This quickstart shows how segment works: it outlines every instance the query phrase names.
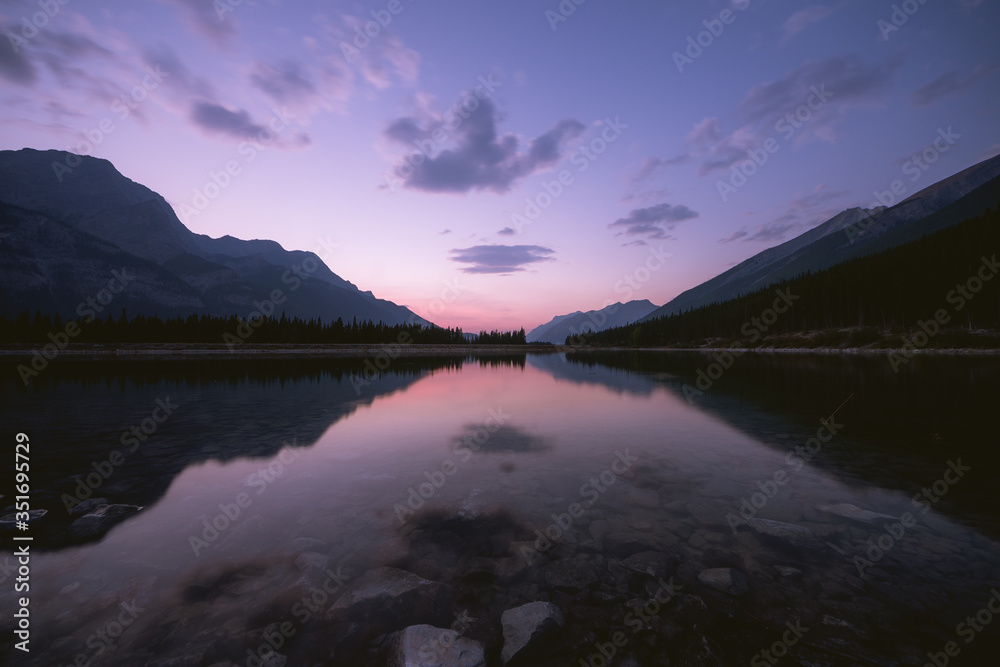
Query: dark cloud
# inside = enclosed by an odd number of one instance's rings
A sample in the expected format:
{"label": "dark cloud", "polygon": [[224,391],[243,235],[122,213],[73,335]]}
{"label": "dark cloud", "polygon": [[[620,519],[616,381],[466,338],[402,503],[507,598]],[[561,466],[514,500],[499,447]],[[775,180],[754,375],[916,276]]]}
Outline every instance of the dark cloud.
{"label": "dark cloud", "polygon": [[776,81],[761,84],[750,89],[738,107],[748,121],[771,119],[785,115],[805,103],[815,87],[825,87],[831,96],[830,107],[839,108],[846,104],[864,101],[880,101],[890,87],[893,73],[900,63],[894,60],[883,64],[868,64],[858,56],[849,54],[803,64]]}
{"label": "dark cloud", "polygon": [[152,47],[147,47],[142,53],[143,60],[147,66],[162,69],[168,75],[163,84],[165,88],[180,95],[186,104],[191,98],[213,99],[215,95],[212,85],[205,79],[195,74],[185,66],[172,48],[163,44]]}
{"label": "dark cloud", "polygon": [[481,245],[463,249],[454,249],[450,252],[452,261],[473,265],[462,269],[464,273],[485,274],[507,274],[522,271],[531,264],[553,260],[554,250],[545,247],[534,245]]}
{"label": "dark cloud", "polygon": [[963,76],[957,71],[952,71],[941,75],[912,93],[909,99],[912,105],[918,107],[926,107],[950,95],[961,91],[971,86],[981,78],[995,72],[997,68],[988,68],[980,64],[970,72],[968,76]]}
{"label": "dark cloud", "polygon": [[287,61],[276,67],[260,62],[256,63],[250,75],[251,82],[273,100],[282,104],[298,103],[316,96],[316,88],[299,63],[292,61]]}
{"label": "dark cloud", "polygon": [[181,9],[187,22],[198,32],[213,42],[223,42],[235,33],[235,26],[234,11],[227,11],[221,12],[215,7],[221,3],[208,2],[204,0],[161,0],[164,2],[175,5]]}
{"label": "dark cloud", "polygon": [[[31,61],[25,57],[24,49],[19,46],[17,48],[12,40],[5,38],[0,41],[0,77],[20,85],[33,85],[37,78],[37,73]],[[4,35],[16,30],[16,26],[10,24],[0,19],[0,32]]]}
{"label": "dark cloud", "polygon": [[635,236],[646,236],[650,238],[663,239],[672,238],[666,232],[680,222],[698,217],[698,213],[683,205],[674,205],[663,203],[654,206],[632,210],[626,218],[621,218],[608,225],[609,229],[618,230],[618,235]]}
{"label": "dark cloud", "polygon": [[[499,137],[496,128],[496,110],[490,99],[482,99],[466,119],[456,115],[451,123],[459,125],[450,132],[455,147],[441,150],[432,155],[425,153],[412,154],[394,171],[407,187],[428,192],[464,193],[473,190],[486,190],[498,193],[508,192],[516,181],[554,165],[562,158],[566,143],[584,132],[585,126],[577,120],[562,120],[548,132],[531,141],[526,151],[521,151],[518,138],[511,133]],[[410,147],[416,140],[428,140],[433,136],[440,138],[447,128],[437,121],[424,128],[414,118],[401,118],[391,123],[383,133],[387,139]]]}
{"label": "dark cloud", "polygon": [[510,227],[506,227],[498,231],[499,236],[500,235],[516,235],[516,231],[512,228]]}
{"label": "dark cloud", "polygon": [[232,111],[216,103],[202,101],[194,103],[191,119],[198,126],[210,132],[225,134],[241,139],[253,137],[265,130],[264,126],[253,123],[248,112],[244,110]]}

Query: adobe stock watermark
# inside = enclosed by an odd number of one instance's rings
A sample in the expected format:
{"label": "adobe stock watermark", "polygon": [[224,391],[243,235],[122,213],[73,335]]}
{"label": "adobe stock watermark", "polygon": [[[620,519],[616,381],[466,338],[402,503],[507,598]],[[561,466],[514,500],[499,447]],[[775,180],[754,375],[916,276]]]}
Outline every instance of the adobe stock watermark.
{"label": "adobe stock watermark", "polygon": [[113,648],[122,635],[128,630],[145,610],[137,605],[134,599],[133,601],[120,603],[117,617],[107,622],[95,632],[87,637],[85,644],[92,651],[79,653],[73,661],[72,665],[89,665],[93,661],[100,657]]}
{"label": "adobe stock watermark", "polygon": [[[952,126],[945,128],[937,127],[937,137],[924,149],[909,156],[902,164],[901,170],[904,175],[909,176],[910,183],[915,183],[946,153],[957,143],[961,136],[953,131]],[[894,179],[886,190],[874,190],[875,199],[868,205],[869,210],[884,207],[889,208],[901,201],[908,195],[908,185],[901,179]],[[860,220],[844,228],[849,243],[853,245],[857,238],[879,219],[869,213]]]}
{"label": "adobe stock watermark", "polygon": [[220,22],[225,20],[227,14],[235,11],[235,9],[243,4],[245,0],[213,0],[212,5]]}
{"label": "adobe stock watermark", "polygon": [[755,316],[745,322],[741,328],[741,333],[748,342],[736,341],[729,349],[712,353],[714,362],[704,369],[697,369],[695,387],[686,383],[681,387],[685,397],[692,406],[695,398],[704,395],[723,374],[734,365],[736,359],[746,352],[745,345],[753,345],[777,322],[780,316],[788,311],[800,297],[791,293],[789,288],[775,290],[776,297],[771,307],[764,310],[759,316]]}
{"label": "adobe stock watermark", "polygon": [[173,413],[179,406],[171,401],[171,397],[167,396],[162,399],[157,399],[152,414],[122,433],[119,440],[123,449],[113,449],[103,461],[91,461],[92,473],[79,476],[74,494],[63,493],[61,499],[67,512],[71,512],[76,506],[93,495],[95,491],[103,485],[125,461],[128,455],[134,454],[142,444],[146,442]]}
{"label": "adobe stock watermark", "polygon": [[786,630],[779,639],[774,642],[771,646],[755,654],[750,661],[751,667],[768,667],[777,664],[779,660],[788,654],[790,649],[796,645],[810,628],[802,625],[801,619],[797,619],[794,623],[790,621],[785,624]]}
{"label": "adobe stock watermark", "polygon": [[49,24],[50,20],[60,13],[63,7],[69,4],[70,0],[35,0],[41,11],[34,12],[31,16],[22,16],[19,29],[15,31],[8,31],[7,37],[15,54],[19,53],[20,49],[27,45],[28,41],[34,38]]}
{"label": "adobe stock watermark", "polygon": [[[734,23],[737,16],[730,8],[722,9],[717,17],[703,20],[702,24],[706,29],[693,36],[689,35],[687,39],[687,45],[683,53],[679,51],[673,51],[672,58],[679,73],[683,73],[684,67],[690,65],[703,54],[706,49],[712,46],[725,30],[726,26]],[[744,11],[750,7],[752,0],[734,0],[733,5],[737,10]]]}
{"label": "adobe stock watermark", "polygon": [[502,86],[502,82],[494,79],[495,74],[478,77],[479,84],[446,112],[441,121],[430,133],[428,138],[415,140],[413,144],[415,150],[404,157],[402,163],[391,170],[383,173],[385,188],[394,193],[405,184],[405,180],[412,176],[414,170],[426,161],[433,158],[454,132],[460,128],[473,112],[477,110],[482,102],[490,99],[498,88]]}
{"label": "adobe stock watermark", "polygon": [[[562,169],[552,181],[543,181],[542,185],[543,191],[532,197],[525,198],[525,205],[520,212],[513,212],[510,217],[511,228],[519,233],[524,227],[538,219],[576,180],[572,170]],[[571,164],[575,166],[577,173],[583,173],[608,150],[609,146],[617,141],[629,126],[620,120],[620,116],[603,119],[600,134],[574,151],[570,157]]]}
{"label": "adobe stock watermark", "polygon": [[902,28],[909,20],[928,0],[905,0],[899,4],[892,4],[890,8],[890,14],[888,20],[881,18],[876,21],[876,25],[882,37],[883,41],[888,41],[890,36]]}
{"label": "adobe stock watermark", "polygon": [[[409,487],[406,502],[397,502],[392,508],[401,526],[418,510],[422,509],[446,483],[449,477],[454,476],[458,470],[458,464],[451,459],[447,459],[435,470],[425,471],[424,476],[428,481]],[[490,437],[500,429],[512,417],[500,408],[495,410],[490,409],[483,425],[461,439],[453,447],[453,454],[457,455],[461,452],[463,456],[461,463],[465,463],[489,441]]]}
{"label": "adobe stock watermark", "polygon": [[[114,118],[104,117],[91,129],[83,132],[84,139],[75,145],[66,149],[67,155],[62,161],[53,161],[51,165],[58,182],[62,183],[65,175],[73,172],[82,162],[82,156],[91,155],[117,127]],[[146,75],[126,93],[114,99],[110,105],[110,111],[116,115],[119,122],[126,120],[139,105],[150,98],[150,94],[170,75],[157,65],[144,67]]]}
{"label": "adobe stock watermark", "polygon": [[[740,189],[769,161],[770,157],[778,152],[783,145],[772,135],[764,141],[759,148],[749,148],[746,152],[748,159],[733,165],[728,181],[717,180],[716,187],[723,202],[727,202],[730,196]],[[780,119],[775,123],[774,130],[787,142],[834,96],[823,84],[818,87],[814,85],[810,87],[810,92],[803,103]]]}
{"label": "adobe stock watermark", "polygon": [[351,65],[360,58],[361,52],[369,46],[373,40],[377,39],[396,17],[404,11],[405,6],[401,0],[389,0],[384,8],[370,10],[371,19],[363,23],[359,22],[354,26],[354,36],[352,42],[341,41],[340,46],[341,52],[347,62]]}
{"label": "adobe stock watermark", "polygon": [[[956,626],[955,631],[958,636],[963,639],[966,645],[971,644],[979,633],[983,632],[992,621],[995,615],[1000,613],[1000,591],[995,588],[990,590],[991,595],[984,606],[973,615],[968,616]],[[958,657],[961,652],[961,646],[956,641],[947,641],[941,652],[927,652],[928,661],[923,667],[947,667],[950,663],[952,658]]]}
{"label": "adobe stock watermark", "polygon": [[241,159],[231,159],[218,170],[209,170],[209,180],[202,186],[194,188],[191,203],[182,203],[178,210],[179,214],[187,221],[203,212],[232,184],[233,180],[243,172],[243,168],[257,158],[259,152],[266,150],[291,123],[295,116],[284,107],[280,110],[275,107],[265,127],[261,127],[254,135],[237,146],[237,154]]}
{"label": "adobe stock watermark", "polygon": [[613,632],[608,638],[607,642],[598,642],[594,644],[595,651],[579,661],[580,667],[606,667],[613,664],[613,660],[620,650],[624,649],[634,637],[644,630],[652,619],[659,614],[662,610],[683,588],[680,584],[675,583],[672,576],[668,581],[658,580],[659,587],[650,599],[635,611],[631,611],[624,617],[623,622],[633,633],[631,637],[621,630]]}
{"label": "adobe stock watermark", "polygon": [[740,499],[738,516],[730,511],[725,518],[734,535],[740,526],[749,524],[768,503],[772,499],[777,496],[780,490],[791,481],[792,475],[799,473],[807,463],[819,454],[825,444],[833,440],[846,426],[836,422],[835,415],[853,397],[853,393],[827,418],[819,420],[821,425],[817,430],[815,437],[808,438],[805,443],[787,451],[783,460],[791,472],[781,469],[775,471],[772,476],[756,483],[757,491]]}
{"label": "adobe stock watermark", "polygon": [[[34,350],[30,365],[19,364],[16,370],[25,386],[47,368],[50,362],[56,359],[68,346],[71,339],[77,337],[82,331],[81,324],[74,320],[65,322],[63,330],[47,334],[50,341],[39,350]],[[91,324],[97,317],[114,299],[116,295],[121,294],[136,277],[124,266],[121,271],[111,270],[112,277],[105,286],[94,295],[80,302],[75,312],[81,317],[84,324]]]}
{"label": "adobe stock watermark", "polygon": [[290,441],[284,441],[282,450],[265,466],[250,474],[244,484],[256,490],[254,496],[242,491],[236,494],[232,503],[222,503],[218,506],[219,513],[211,517],[205,515],[201,516],[202,531],[198,534],[191,533],[188,538],[188,543],[196,558],[218,540],[225,531],[241,522],[241,517],[245,517],[248,509],[253,505],[254,497],[264,493],[271,485],[284,475],[287,467],[297,460],[300,454],[297,448],[297,438]]}
{"label": "adobe stock watermark", "polygon": [[[915,355],[917,351],[928,346],[933,338],[939,334],[941,327],[951,322],[951,314],[944,308],[938,308],[931,319],[917,321],[918,331],[908,337],[903,337],[903,345],[899,351],[890,351],[887,360],[894,372],[898,373],[901,366],[908,363]],[[994,253],[991,258],[981,257],[981,263],[976,272],[963,283],[959,283],[945,295],[946,302],[953,306],[954,313],[960,313],[966,306],[1000,271],[1000,266]]]}
{"label": "adobe stock watermark", "polygon": [[[867,548],[863,556],[855,555],[851,559],[858,571],[859,577],[864,578],[868,569],[877,563],[903,539],[907,530],[917,525],[918,519],[912,514],[906,511],[897,522],[883,524],[883,533],[866,541]],[[941,500],[973,467],[963,465],[960,458],[955,461],[949,460],[941,478],[911,498],[911,504],[923,514],[929,512],[932,506]]]}
{"label": "adobe stock watermark", "polygon": [[565,22],[576,12],[578,7],[585,4],[586,0],[561,0],[555,10],[549,9],[545,11],[544,16],[549,24],[552,31],[555,32],[561,23]]}
{"label": "adobe stock watermark", "polygon": [[579,500],[568,505],[566,512],[550,514],[553,522],[542,530],[536,528],[534,531],[536,538],[532,546],[522,545],[520,549],[521,556],[530,563],[541,554],[547,552],[560,541],[572,527],[575,521],[583,516],[585,512],[593,507],[604,493],[617,483],[619,477],[625,474],[639,458],[631,455],[627,447],[624,451],[616,450],[616,457],[610,466],[583,484],[579,491]]}

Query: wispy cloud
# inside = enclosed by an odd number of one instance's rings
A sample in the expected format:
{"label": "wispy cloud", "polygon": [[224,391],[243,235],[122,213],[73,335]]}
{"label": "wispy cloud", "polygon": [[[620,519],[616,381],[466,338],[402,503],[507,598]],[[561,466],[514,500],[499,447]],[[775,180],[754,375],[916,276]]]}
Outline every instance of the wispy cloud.
{"label": "wispy cloud", "polygon": [[187,23],[197,32],[211,41],[217,43],[222,43],[226,41],[236,33],[235,25],[236,21],[232,12],[219,12],[216,7],[217,3],[200,0],[160,0],[163,2],[174,5],[180,9]]}
{"label": "wispy cloud", "polygon": [[990,67],[980,64],[965,76],[957,71],[951,71],[941,75],[913,92],[910,97],[911,104],[916,107],[924,107],[929,106],[942,99],[972,86],[979,80],[997,71],[998,67]]}
{"label": "wispy cloud", "polygon": [[789,39],[805,29],[811,24],[818,22],[828,17],[835,11],[834,8],[823,5],[814,5],[794,12],[783,24],[783,40]]}
{"label": "wispy cloud", "polygon": [[698,213],[683,205],[674,205],[663,203],[654,206],[632,210],[628,215],[609,224],[609,228],[616,231],[617,235],[634,236],[644,236],[648,238],[661,239],[673,238],[666,232],[672,229],[680,222],[698,217]]}

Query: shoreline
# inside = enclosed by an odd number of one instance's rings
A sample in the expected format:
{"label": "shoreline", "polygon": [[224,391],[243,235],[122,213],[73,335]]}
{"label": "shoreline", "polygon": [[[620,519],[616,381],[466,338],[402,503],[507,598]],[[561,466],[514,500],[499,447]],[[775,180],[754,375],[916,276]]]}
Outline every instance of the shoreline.
{"label": "shoreline", "polygon": [[[380,344],[349,344],[333,345],[295,344],[291,345],[273,344],[248,346],[232,349],[220,344],[139,344],[68,346],[46,360],[64,357],[79,360],[100,360],[155,359],[170,360],[208,358],[253,359],[298,358],[363,359],[384,356],[392,358],[481,356],[502,356],[530,354],[578,353],[582,354],[613,353],[734,353],[816,355],[884,356],[892,353],[912,355],[963,356],[1000,356],[1000,348],[927,348],[917,349],[854,347],[850,348],[830,347],[805,348],[801,347],[660,347],[640,348],[618,347],[579,347],[563,345],[516,345],[512,346],[408,344]],[[0,361],[30,359],[43,351],[38,347],[18,346],[0,346]]]}

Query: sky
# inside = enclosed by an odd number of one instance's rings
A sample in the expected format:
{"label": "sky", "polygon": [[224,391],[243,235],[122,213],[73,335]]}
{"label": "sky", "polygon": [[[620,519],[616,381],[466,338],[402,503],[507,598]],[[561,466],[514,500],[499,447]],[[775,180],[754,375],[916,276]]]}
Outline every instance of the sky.
{"label": "sky", "polygon": [[533,327],[559,315],[639,298],[659,305],[767,248],[794,237],[849,207],[872,207],[896,179],[905,182],[904,197],[1000,152],[1000,3],[989,0],[824,1],[732,0],[661,2],[630,0],[374,0],[367,2],[264,0],[153,0],[109,2],[73,0],[0,0],[0,149],[53,148],[108,159],[125,175],[163,195],[190,229],[207,235],[274,239],[288,249],[314,250],[339,276],[440,324],[468,330]]}

